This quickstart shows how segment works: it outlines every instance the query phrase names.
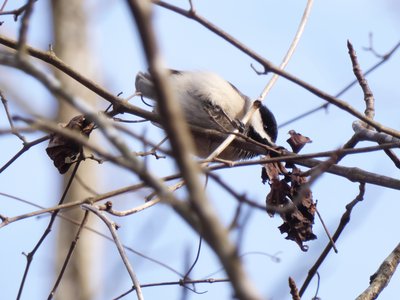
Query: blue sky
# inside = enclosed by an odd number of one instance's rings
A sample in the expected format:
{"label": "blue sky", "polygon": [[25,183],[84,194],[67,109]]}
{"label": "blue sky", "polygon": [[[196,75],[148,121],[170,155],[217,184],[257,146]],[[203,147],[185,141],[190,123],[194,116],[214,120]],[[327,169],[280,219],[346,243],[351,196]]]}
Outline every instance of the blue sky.
{"label": "blue sky", "polygon": [[[383,54],[390,50],[399,40],[399,20],[400,6],[394,1],[315,1],[305,32],[287,70],[319,88],[334,95],[354,79],[346,45],[348,39],[354,44],[362,70],[367,69],[380,59],[362,49],[369,44],[369,32],[373,33],[375,50]],[[369,277],[400,240],[395,227],[400,204],[397,191],[367,185],[365,199],[354,210],[351,221],[337,244],[340,253],[330,255],[320,269],[321,280],[319,295],[322,299],[353,299],[368,286]],[[164,9],[156,8],[154,20],[166,65],[174,69],[209,70],[215,71],[234,84],[243,92],[255,100],[271,75],[259,76],[249,67],[253,60],[200,25]],[[283,57],[296,31],[306,1],[212,1],[193,1],[199,13],[277,65]],[[258,251],[278,255],[281,260],[278,264],[264,255],[252,254],[244,256],[246,268],[262,294],[268,299],[290,299],[286,279],[291,275],[300,287],[308,271],[328,241],[318,220],[313,228],[319,239],[308,243],[310,250],[306,253],[301,252],[295,243],[285,240],[277,228],[281,223],[278,217],[272,219],[257,210],[251,214],[242,245],[242,253]],[[87,1],[91,27],[90,36],[98,82],[115,94],[122,91],[126,96],[134,92],[134,78],[136,73],[147,68],[135,27],[124,1],[104,1]],[[159,205],[149,210],[117,222],[122,226],[119,232],[125,243],[184,272],[183,256],[187,253],[194,258],[198,240],[190,229],[166,205]],[[46,206],[55,204],[59,196],[60,177],[44,153],[45,144],[30,150],[0,176],[0,191]],[[5,299],[15,298],[26,259],[20,253],[30,251],[47,224],[47,218],[24,220],[0,229],[0,265],[8,271],[0,273],[0,286]],[[305,153],[337,149],[351,137],[353,117],[332,106],[327,110],[319,112],[281,129],[277,143],[287,148],[288,131],[293,128],[314,140],[301,152]],[[26,114],[27,106],[36,113],[53,118],[56,110],[56,101],[34,80],[19,72],[0,66],[0,88],[8,92],[13,114]],[[396,53],[393,58],[367,78],[376,100],[376,120],[390,127],[399,128],[399,83],[398,70],[400,54]],[[358,184],[328,174],[321,176],[312,187],[314,198],[318,200],[318,208],[331,232],[335,230],[345,206],[358,194]],[[324,102],[320,99],[284,79],[280,79],[265,101],[281,123]],[[55,238],[52,234],[35,258],[23,299],[43,299],[49,291],[53,277],[51,264]],[[130,282],[113,245],[97,237],[106,247],[101,251],[107,255],[100,268],[106,283],[96,299],[110,299],[129,288]],[[260,166],[217,172],[228,182],[255,201],[263,203],[268,190],[260,181]],[[47,1],[37,1],[28,43],[45,51],[52,42]],[[398,171],[383,153],[371,153],[348,157],[340,163],[397,178]],[[142,283],[177,280],[178,276],[160,267],[129,254]],[[208,188],[210,199],[224,222],[229,223],[235,208],[235,201],[211,182]],[[137,182],[135,177],[106,164],[98,167],[103,177],[103,191]],[[204,295],[189,293],[189,299],[230,299],[231,291],[228,284],[198,285],[199,291],[209,291]],[[218,262],[205,245],[199,262],[192,276],[199,279],[219,269]],[[30,211],[34,208],[0,196],[1,215],[13,216]],[[160,287],[144,290],[147,299],[178,299],[181,292],[178,287]],[[0,165],[22,147],[17,138],[0,135],[1,150]],[[365,110],[361,88],[356,86],[340,98],[360,110]],[[400,293],[399,276],[397,272],[379,299],[393,299]],[[0,21],[6,21],[0,28],[0,34],[15,37],[18,28],[11,18],[0,16]],[[121,197],[114,201],[122,207],[137,205],[143,195]],[[171,163],[149,159],[149,165],[164,174],[171,172]],[[315,291],[316,284],[314,279],[303,299],[310,299]],[[155,140],[163,135],[157,128],[147,128]],[[5,128],[7,124],[4,112],[0,110],[0,127]],[[173,1],[178,5],[189,7],[185,1]],[[212,277],[225,277],[221,271]],[[99,225],[99,230],[106,232],[105,226]],[[107,104],[99,98],[102,108]],[[30,140],[41,135],[29,135]]]}

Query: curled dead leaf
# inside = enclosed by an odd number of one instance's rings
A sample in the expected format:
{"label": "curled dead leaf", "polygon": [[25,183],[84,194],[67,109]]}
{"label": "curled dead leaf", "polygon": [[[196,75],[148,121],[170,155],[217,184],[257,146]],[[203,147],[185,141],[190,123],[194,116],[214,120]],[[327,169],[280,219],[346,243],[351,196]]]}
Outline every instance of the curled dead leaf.
{"label": "curled dead leaf", "polygon": [[[56,134],[52,134],[46,151],[48,155],[53,161],[54,165],[58,170],[62,174],[66,173],[72,164],[76,162],[82,150],[82,146],[74,141],[60,134],[54,133]],[[68,128],[77,131],[83,135],[88,137],[92,131],[94,127],[94,123],[90,121],[83,115],[78,115],[71,119],[66,126],[60,125],[64,128]]]}
{"label": "curled dead leaf", "polygon": [[308,137],[301,135],[303,134],[298,133],[294,130],[291,130],[287,133],[291,136],[290,137],[287,141],[291,147],[293,152],[295,153],[299,153],[300,150],[308,143],[312,143],[312,140]]}

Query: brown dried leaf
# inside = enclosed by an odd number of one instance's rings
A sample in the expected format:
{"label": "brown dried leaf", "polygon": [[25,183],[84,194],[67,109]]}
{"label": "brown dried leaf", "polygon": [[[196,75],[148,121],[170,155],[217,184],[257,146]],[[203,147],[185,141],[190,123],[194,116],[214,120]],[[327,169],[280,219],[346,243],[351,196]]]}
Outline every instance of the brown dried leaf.
{"label": "brown dried leaf", "polygon": [[303,134],[298,133],[294,130],[291,130],[287,133],[291,136],[290,137],[287,141],[291,147],[293,152],[296,153],[298,153],[307,143],[311,143],[312,141],[311,139],[307,137],[302,135]]}
{"label": "brown dried leaf", "polygon": [[315,239],[316,235],[312,231],[312,227],[314,223],[315,208],[315,204],[312,197],[312,193],[308,185],[308,179],[301,175],[301,171],[297,167],[293,166],[293,172],[289,174],[286,173],[285,179],[279,180],[279,175],[276,176],[274,169],[270,170],[267,164],[265,174],[269,172],[274,175],[272,179],[270,177],[271,187],[270,193],[267,196],[266,201],[267,213],[272,217],[277,211],[284,222],[279,228],[282,233],[287,233],[286,239],[295,241],[303,251],[307,251],[308,247],[302,244],[304,242]]}
{"label": "brown dried leaf", "polygon": [[274,216],[275,212],[282,210],[289,202],[288,198],[287,197],[290,192],[290,188],[288,184],[283,180],[276,180],[276,179],[271,181],[271,188],[270,192],[267,196],[266,201],[266,210],[270,217]]}
{"label": "brown dried leaf", "polygon": [[[74,141],[59,134],[52,134],[47,148],[46,149],[48,156],[52,159],[55,166],[61,174],[66,173],[70,167],[77,159],[82,150],[82,146]],[[88,137],[92,131],[94,127],[94,123],[89,121],[84,115],[78,115],[71,119],[68,124],[62,127],[71,129],[76,131]]]}
{"label": "brown dried leaf", "polygon": [[279,180],[279,176],[281,172],[280,173],[280,168],[278,163],[266,163],[262,169],[262,176],[261,174],[263,184],[268,181],[268,182],[272,182],[274,180]]}

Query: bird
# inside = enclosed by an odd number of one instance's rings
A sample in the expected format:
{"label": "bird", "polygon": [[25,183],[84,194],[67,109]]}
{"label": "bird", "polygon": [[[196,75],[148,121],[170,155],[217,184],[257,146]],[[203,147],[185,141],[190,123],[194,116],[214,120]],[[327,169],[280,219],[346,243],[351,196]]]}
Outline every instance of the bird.
{"label": "bird", "polygon": [[[245,125],[240,121],[251,107],[252,103],[251,99],[243,94],[232,84],[224,79],[219,75],[213,72],[207,71],[185,71],[169,70],[168,81],[169,85],[172,90],[175,97],[182,109],[186,120],[189,125],[206,129],[216,130],[222,132],[226,135],[236,129],[246,136],[262,144],[266,145],[273,146],[277,138],[277,123],[274,115],[263,103],[258,110],[254,113],[250,121]],[[157,102],[157,95],[151,75],[145,72],[139,72],[136,76],[135,83],[136,93],[146,98],[153,100]],[[213,139],[200,134],[196,131],[192,131],[196,149],[196,155],[200,157],[206,157],[216,149],[222,141]],[[230,144],[217,158],[234,161],[249,159],[259,155],[256,153]]]}

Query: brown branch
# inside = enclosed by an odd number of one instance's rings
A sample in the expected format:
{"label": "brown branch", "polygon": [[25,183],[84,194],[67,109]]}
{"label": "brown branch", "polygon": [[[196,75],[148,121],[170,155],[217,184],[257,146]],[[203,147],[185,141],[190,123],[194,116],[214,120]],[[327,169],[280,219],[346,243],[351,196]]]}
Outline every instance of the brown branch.
{"label": "brown branch", "polygon": [[[47,52],[38,50],[32,47],[27,46],[26,49],[27,53],[34,57],[39,59],[49,64],[58,69],[78,82],[104,99],[111,103],[114,107],[114,112],[110,113],[110,115],[114,115],[118,113],[124,113],[122,112],[130,113],[157,123],[158,119],[155,114],[130,104],[122,99],[109,92],[91,80],[87,78],[80,73],[76,71],[59,59],[53,51],[47,51]],[[2,35],[0,35],[0,44],[16,50],[18,46],[17,42]]]}
{"label": "brown branch", "polygon": [[79,227],[74,240],[72,242],[62,267],[51,292],[50,293],[48,297],[48,300],[52,299],[54,296],[65,271],[68,264],[76,247],[78,241],[83,228],[85,228],[88,216],[88,211],[86,211],[82,220]]}
{"label": "brown branch", "polygon": [[[379,61],[367,70],[364,74],[365,77],[377,69],[382,65],[388,61],[392,56],[400,47],[400,42],[398,42],[395,46],[384,55],[383,54],[380,61]],[[322,109],[327,109],[330,103],[325,103],[323,104],[318,106],[297,116],[282,123],[277,128],[281,128],[290,124],[294,122],[312,114],[321,110]],[[337,97],[337,98],[341,96],[357,83],[359,83],[358,82],[357,78],[347,85],[340,91],[334,96]]]}
{"label": "brown branch", "polygon": [[369,300],[376,299],[382,291],[388,284],[396,269],[400,262],[400,242],[387,258],[383,262],[378,269],[370,278],[370,286],[360,295],[355,300]]}
{"label": "brown branch", "polygon": [[[400,190],[400,181],[393,178],[365,171],[361,169],[341,166],[333,165],[326,172],[344,177],[353,182],[363,182],[390,188]],[[321,163],[321,162],[315,159],[308,159],[311,157],[329,157],[338,150],[330,151],[308,154],[298,155],[290,153],[277,158],[263,159],[255,161],[250,161],[232,162],[228,165],[222,164],[210,167],[209,170],[214,170],[227,168],[244,166],[281,161],[292,161],[307,167],[314,167]],[[37,120],[33,125],[50,132],[54,132],[62,135],[84,146],[110,161],[125,168],[130,169],[130,166],[121,158],[110,155],[102,149],[95,146],[88,142],[88,140],[67,129],[63,129],[49,121],[45,121]],[[379,146],[366,147],[357,149],[342,149],[340,153],[360,153],[374,151],[388,148],[398,147],[398,143],[393,143],[389,144],[383,144]],[[220,133],[207,130],[207,134],[212,134],[218,137]],[[245,147],[253,147],[254,145],[247,143],[241,143]],[[250,148],[253,149],[257,149],[263,154],[263,150],[259,148]],[[174,179],[181,176],[178,174],[174,174]],[[25,121],[33,122],[26,119],[22,119]]]}
{"label": "brown branch", "polygon": [[86,204],[82,204],[82,208],[95,214],[105,223],[109,230],[114,240],[116,246],[123,262],[130,276],[138,298],[140,300],[144,299],[141,288],[140,284],[134,271],[125,252],[125,251],[116,231],[118,226],[113,222],[108,219],[105,215],[94,206]]}
{"label": "brown branch", "polygon": [[14,125],[14,123],[11,116],[8,105],[8,101],[1,90],[0,91],[0,98],[4,108],[11,130],[11,133],[18,137],[23,143],[24,144],[27,142],[24,136],[20,134]]}
{"label": "brown branch", "polygon": [[356,53],[350,41],[348,39],[347,44],[347,45],[349,53],[353,67],[353,70],[354,74],[360,85],[364,94],[364,100],[366,104],[365,115],[367,117],[371,119],[374,119],[375,112],[374,103],[374,97],[372,92],[364,75],[363,74],[359,64],[358,61]]}
{"label": "brown branch", "polygon": [[[312,159],[312,157],[329,157],[336,153],[336,155],[361,153],[380,150],[387,148],[399,147],[399,143],[393,143],[389,144],[384,144],[377,146],[366,147],[354,149],[344,149],[314,153],[300,155],[284,151],[286,154],[278,157],[270,158],[263,158],[259,160],[245,161],[240,161],[220,164],[209,167],[207,170],[218,170],[227,168],[238,167],[285,161],[286,162],[294,162],[299,165],[311,168],[316,167],[322,163],[320,160]],[[347,167],[334,164],[327,169],[326,172],[343,177],[353,182],[362,182],[372,184],[397,190],[400,190],[400,180],[390,177],[366,171],[356,167]]]}
{"label": "brown branch", "polygon": [[45,141],[49,139],[51,137],[48,135],[33,141],[24,143],[22,149],[19,151],[8,161],[0,168],[0,173],[1,173],[6,169],[15,161],[24,153],[30,149],[32,147]]}
{"label": "brown branch", "polygon": [[[176,281],[166,282],[155,283],[143,284],[140,286],[143,288],[151,287],[164,286],[177,285],[184,286],[190,284],[194,284],[207,283],[212,284],[214,283],[229,282],[229,279],[225,278],[221,279],[208,278],[206,279],[193,280],[189,279]],[[133,291],[135,291],[133,287],[132,289],[128,291],[113,300],[121,299]]]}
{"label": "brown branch", "polygon": [[293,278],[289,277],[288,282],[289,280],[290,294],[292,295],[292,299],[295,300],[301,300],[296,284]]}
{"label": "brown branch", "polygon": [[0,8],[0,12],[3,12],[4,9],[8,1],[9,0],[4,0],[4,1],[1,7]]}
{"label": "brown branch", "polygon": [[[390,135],[372,130],[363,125],[361,121],[355,121],[352,126],[356,136],[358,140],[371,141],[377,142],[380,145],[390,142],[399,142],[400,140]],[[400,160],[394,152],[390,149],[383,149],[386,154],[392,161],[397,168],[400,168]]]}
{"label": "brown branch", "polygon": [[[346,211],[342,216],[339,224],[332,238],[335,243],[339,237],[350,220],[351,213],[356,204],[363,200],[365,192],[365,184],[361,183],[359,187],[359,193],[353,201],[346,205]],[[333,243],[329,242],[326,247],[310,270],[309,269],[308,275],[303,284],[298,295],[302,296],[307,288],[312,279],[316,273],[318,269],[325,259],[329,253],[332,248],[332,244]]]}
{"label": "brown branch", "polygon": [[[41,237],[35,246],[32,251],[26,254],[27,263],[25,269],[20,285],[17,297],[18,300],[21,298],[23,289],[25,284],[28,273],[35,254],[52,229],[53,224],[59,211],[60,210],[55,210],[52,214],[49,222],[46,229]],[[73,181],[75,175],[78,169],[80,164],[80,160],[78,160],[72,172],[68,182],[62,195],[59,201],[58,205],[61,205],[64,201]],[[5,222],[3,221],[1,225]]]}
{"label": "brown branch", "polygon": [[319,211],[317,207],[315,207],[315,210],[318,217],[328,238],[330,242],[335,253],[338,253],[338,251],[334,241],[331,234],[330,233]]}
{"label": "brown branch", "polygon": [[33,5],[36,0],[28,0],[28,1],[24,9],[24,13],[21,22],[17,46],[17,58],[22,59],[26,52],[26,47],[27,35],[29,26],[29,22],[33,11]]}
{"label": "brown branch", "polygon": [[17,21],[19,16],[23,13],[24,13],[27,8],[29,4],[30,3],[27,3],[23,5],[17,9],[16,9],[9,11],[3,11],[7,2],[7,0],[5,0],[5,1],[2,6],[0,10],[0,15],[14,15],[14,21]]}
{"label": "brown branch", "polygon": [[[200,169],[193,161],[190,157],[191,149],[194,149],[190,136],[188,128],[184,120],[182,112],[178,105],[174,104],[171,90],[170,90],[166,80],[166,70],[160,65],[161,59],[151,21],[151,6],[150,2],[129,0],[128,3],[137,25],[149,66],[150,72],[154,80],[156,91],[159,97],[158,106],[163,120],[162,124],[168,135],[175,155],[176,161],[180,169],[189,192],[190,210],[195,212],[196,221],[188,214],[187,207],[175,206],[174,207],[182,217],[202,235],[207,242],[213,249],[224,267],[228,276],[231,280],[232,286],[235,292],[235,296],[241,299],[261,299],[260,295],[256,291],[245,273],[243,266],[237,254],[236,247],[229,239],[228,231],[223,226],[215,213],[214,209],[210,204],[200,183],[198,176]],[[181,210],[183,207],[185,211]]]}

